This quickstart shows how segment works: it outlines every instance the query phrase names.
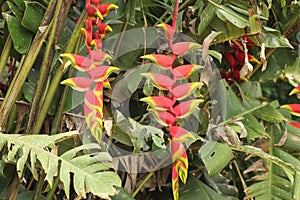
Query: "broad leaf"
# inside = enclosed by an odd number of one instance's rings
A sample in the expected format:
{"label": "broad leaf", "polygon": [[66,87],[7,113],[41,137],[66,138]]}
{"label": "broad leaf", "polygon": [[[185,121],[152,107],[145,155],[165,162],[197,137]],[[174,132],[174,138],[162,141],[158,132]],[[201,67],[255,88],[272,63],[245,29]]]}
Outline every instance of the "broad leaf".
{"label": "broad leaf", "polygon": [[200,148],[199,152],[204,163],[207,169],[210,176],[212,176],[219,172],[229,163],[233,156],[232,152],[229,146],[228,145],[212,141],[210,141]]}

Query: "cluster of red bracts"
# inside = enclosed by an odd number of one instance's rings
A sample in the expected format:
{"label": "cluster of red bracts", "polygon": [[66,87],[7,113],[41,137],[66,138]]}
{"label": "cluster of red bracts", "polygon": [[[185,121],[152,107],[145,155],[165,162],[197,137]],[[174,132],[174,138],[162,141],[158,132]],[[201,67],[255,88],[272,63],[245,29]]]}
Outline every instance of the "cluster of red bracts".
{"label": "cluster of red bracts", "polygon": [[[288,109],[292,115],[294,115],[300,117],[300,104],[285,104],[287,105],[283,105],[280,107]],[[295,88],[291,91],[289,95],[298,94],[300,94],[300,84],[299,86]],[[298,128],[300,128],[300,123],[298,122],[293,121],[288,123]]]}
{"label": "cluster of red bracts", "polygon": [[164,35],[168,40],[172,55],[154,54],[142,56],[142,58],[151,60],[153,62],[161,69],[166,71],[169,76],[156,73],[143,73],[142,75],[152,82],[156,88],[160,90],[162,94],[161,96],[151,96],[140,99],[149,104],[148,110],[152,113],[157,122],[166,127],[169,131],[171,138],[171,151],[173,164],[172,165],[172,186],[174,199],[177,200],[179,196],[179,177],[184,184],[186,182],[188,169],[188,161],[186,151],[183,143],[188,141],[195,140],[195,137],[187,130],[179,126],[180,124],[179,120],[189,116],[193,111],[203,100],[201,99],[194,99],[190,98],[195,90],[201,87],[203,83],[197,82],[190,82],[179,84],[179,80],[186,79],[196,70],[202,68],[202,66],[191,64],[189,64],[173,67],[173,64],[177,56],[181,56],[187,53],[190,49],[201,46],[199,44],[188,42],[181,42],[173,44],[172,42],[175,31],[174,27],[165,24],[161,24],[157,26],[162,28]]}
{"label": "cluster of red bracts", "polygon": [[61,82],[61,84],[69,85],[74,89],[80,91],[85,92],[84,107],[84,113],[86,122],[92,134],[99,143],[101,142],[103,125],[103,87],[110,88],[110,85],[108,81],[108,76],[114,71],[118,70],[118,67],[108,66],[105,65],[106,61],[112,59],[112,57],[106,53],[102,51],[102,39],[105,35],[107,31],[112,31],[111,27],[106,24],[102,24],[102,19],[112,10],[117,8],[117,6],[113,4],[100,4],[102,0],[86,0],[86,10],[89,18],[86,21],[86,28],[82,28],[81,30],[83,34],[88,53],[88,57],[82,56],[82,55],[66,53],[61,55],[62,57],[66,57],[76,69],[87,73],[88,77],[76,77],[67,79]]}
{"label": "cluster of red bracts", "polygon": [[[230,84],[234,81],[240,81],[243,75],[241,75],[241,71],[245,64],[251,64],[245,62],[252,62],[259,63],[259,62],[254,56],[249,53],[247,53],[247,55],[248,59],[244,59],[246,58],[245,50],[244,52],[243,46],[239,40],[235,40],[237,41],[231,42],[231,46],[233,50],[233,52],[229,52],[225,51],[224,50],[223,55],[227,64],[228,64],[229,68],[226,72],[224,71],[219,72],[221,73],[222,78],[226,79],[229,84]],[[255,46],[254,42],[247,36],[244,36],[242,39],[246,42],[247,46],[246,44],[247,49],[250,49]]]}

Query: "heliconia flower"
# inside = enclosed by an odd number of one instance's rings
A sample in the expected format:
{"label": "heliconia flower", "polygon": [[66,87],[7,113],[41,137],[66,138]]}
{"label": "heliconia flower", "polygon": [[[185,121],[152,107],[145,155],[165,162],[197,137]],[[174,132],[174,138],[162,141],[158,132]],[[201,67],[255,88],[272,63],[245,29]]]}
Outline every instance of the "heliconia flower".
{"label": "heliconia flower", "polygon": [[300,123],[298,122],[289,122],[289,124],[295,127],[300,128]]}
{"label": "heliconia flower", "polygon": [[98,8],[91,4],[86,4],[86,10],[89,18],[90,17],[100,17],[98,18],[103,19],[103,16]]}
{"label": "heliconia flower", "polygon": [[104,62],[108,60],[112,60],[112,57],[108,54],[104,52],[100,49],[96,49],[98,50],[92,50],[89,54],[90,57],[94,63],[95,64],[100,65],[98,64],[103,64]]}
{"label": "heliconia flower", "polygon": [[89,126],[91,133],[95,139],[96,139],[99,144],[100,144],[102,140],[102,136],[103,130],[102,132],[103,127],[97,123],[93,121],[90,127]]}
{"label": "heliconia flower", "polygon": [[110,89],[112,89],[110,83],[108,79],[106,79],[101,83],[103,83],[103,87]]}
{"label": "heliconia flower", "polygon": [[190,115],[194,111],[195,107],[203,101],[202,99],[192,99],[194,100],[185,101],[180,103],[174,107],[173,112],[177,118],[184,118]]}
{"label": "heliconia flower", "polygon": [[98,30],[97,35],[100,35],[100,37],[104,37],[105,36],[107,32],[111,32],[112,30],[112,29],[109,25],[100,23],[98,23]]}
{"label": "heliconia flower", "polygon": [[176,121],[176,117],[174,115],[167,111],[161,111],[153,109],[148,109],[148,111],[150,111],[153,115],[157,121],[159,123],[164,126],[167,126],[172,124]]}
{"label": "heliconia flower", "polygon": [[98,99],[98,100],[103,101],[103,89],[104,85],[103,82],[97,82],[94,87],[93,92]]}
{"label": "heliconia flower", "polygon": [[300,116],[300,104],[285,104],[287,105],[282,105],[281,108],[286,108],[290,110],[292,112],[290,113],[296,116]]}
{"label": "heliconia flower", "polygon": [[111,10],[115,10],[119,7],[117,5],[113,4],[101,4],[103,5],[98,5],[97,7],[100,12],[101,13],[103,17],[107,16]]}
{"label": "heliconia flower", "polygon": [[199,88],[204,84],[200,82],[191,82],[193,83],[189,83],[181,84],[177,86],[172,89],[172,93],[173,93],[177,100],[181,100],[187,97],[192,93],[198,88]]}
{"label": "heliconia flower", "polygon": [[91,0],[91,3],[96,4],[100,4],[102,0]]}
{"label": "heliconia flower", "polygon": [[191,51],[192,49],[196,48],[200,48],[203,46],[197,43],[189,42],[179,42],[172,45],[172,53],[176,55],[185,55]]}
{"label": "heliconia flower", "polygon": [[159,65],[163,67],[170,68],[171,68],[175,59],[175,57],[167,56],[169,55],[157,54],[148,54],[150,55],[145,55],[140,57],[144,59],[148,59],[150,60],[154,63]]}
{"label": "heliconia flower", "polygon": [[67,85],[71,87],[75,90],[81,91],[85,91],[89,89],[91,84],[92,84],[93,80],[89,79],[91,78],[81,77],[76,77],[72,78],[69,78],[65,80],[61,81],[61,83],[59,84]]}
{"label": "heliconia flower", "polygon": [[181,143],[190,141],[194,141],[196,138],[190,133],[185,129],[181,127],[177,126],[170,126],[169,129],[172,140],[172,141],[177,142],[181,142]]}
{"label": "heliconia flower", "polygon": [[88,32],[85,28],[82,28],[80,29],[83,35],[86,46],[89,47],[91,46],[91,43],[93,39],[92,32]]}
{"label": "heliconia flower", "polygon": [[235,58],[231,53],[224,51],[223,54],[225,59],[227,63],[231,68],[232,69],[234,69],[237,63],[236,62]]}
{"label": "heliconia flower", "polygon": [[172,72],[172,75],[173,73],[175,79],[178,80],[184,79],[190,76],[195,70],[203,68],[203,66],[190,64],[186,64],[188,65],[182,65],[175,68],[174,69]]}
{"label": "heliconia flower", "polygon": [[96,110],[96,111],[102,115],[103,102],[102,100],[98,98],[93,91],[89,89],[85,93],[85,98],[84,103],[88,106]]}
{"label": "heliconia flower", "polygon": [[166,38],[168,39],[169,43],[171,43],[173,39],[175,32],[175,27],[173,27],[167,24],[163,24],[164,23],[156,25],[158,28],[161,28]]}
{"label": "heliconia flower", "polygon": [[77,54],[63,53],[65,54],[60,54],[61,57],[66,57],[77,70],[82,71],[86,71],[94,68],[95,66],[92,60],[84,56],[82,56]]}
{"label": "heliconia flower", "polygon": [[298,94],[300,94],[300,84],[299,86],[295,88],[291,91],[289,95]]}
{"label": "heliconia flower", "polygon": [[175,163],[175,168],[178,174],[178,175],[184,184],[185,182],[186,184],[186,181],[188,173],[187,166],[185,166],[185,164],[180,160],[176,160]]}
{"label": "heliconia flower", "polygon": [[[186,169],[188,168],[188,161],[186,151],[184,145],[180,142],[176,142],[172,140],[171,141],[171,149],[172,159],[173,163],[174,163],[179,160],[180,161],[183,163]],[[184,181],[186,180],[181,180]]]}
{"label": "heliconia flower", "polygon": [[97,50],[102,49],[102,38],[100,37],[96,38],[94,38],[91,42],[91,46],[95,49]]}
{"label": "heliconia flower", "polygon": [[[235,56],[236,60],[240,63],[244,63],[245,61],[245,53],[241,50],[236,50],[235,52]],[[252,55],[248,53],[247,55],[248,55],[249,62],[254,62],[259,64],[260,62]]]}
{"label": "heliconia flower", "polygon": [[90,76],[93,81],[97,82],[101,82],[108,78],[109,75],[114,71],[120,70],[119,69],[119,68],[111,66],[98,66],[93,69],[88,71],[87,72],[89,76]]}
{"label": "heliconia flower", "polygon": [[240,73],[240,71],[236,70],[234,70],[230,72],[230,77],[236,81],[237,81],[241,80]]}
{"label": "heliconia flower", "polygon": [[167,97],[159,96],[153,96],[149,97],[145,97],[139,100],[148,103],[151,107],[157,110],[168,110],[173,106],[174,102],[173,100]]}
{"label": "heliconia flower", "polygon": [[172,168],[172,188],[174,200],[178,200],[179,196],[179,185],[178,174],[174,165],[173,163]]}
{"label": "heliconia flower", "polygon": [[161,74],[155,73],[141,73],[141,75],[146,77],[150,79],[158,89],[163,90],[170,90],[175,82],[176,81],[167,76]]}

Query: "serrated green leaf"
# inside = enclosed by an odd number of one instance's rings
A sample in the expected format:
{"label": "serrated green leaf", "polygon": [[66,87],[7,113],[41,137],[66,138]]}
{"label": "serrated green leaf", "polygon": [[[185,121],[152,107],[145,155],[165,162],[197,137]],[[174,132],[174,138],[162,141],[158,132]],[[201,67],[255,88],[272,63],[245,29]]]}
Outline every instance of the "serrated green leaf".
{"label": "serrated green leaf", "polygon": [[[9,155],[9,159],[15,158],[16,152],[26,152],[21,154],[19,158],[16,158],[17,166],[24,168],[24,162],[30,156],[29,170],[30,168],[34,177],[37,178],[36,165],[37,159],[46,173],[46,179],[51,185],[53,178],[57,171],[59,162],[61,163],[60,174],[61,181],[64,183],[66,195],[69,196],[70,180],[73,173],[74,179],[74,188],[76,193],[85,198],[86,193],[90,192],[99,197],[103,197],[108,198],[108,195],[112,195],[116,192],[113,186],[121,186],[121,181],[116,173],[110,171],[104,172],[101,170],[111,168],[111,163],[107,164],[111,159],[107,153],[101,151],[97,156],[95,150],[99,150],[102,148],[97,144],[88,144],[74,148],[66,152],[60,157],[59,157],[44,149],[44,147],[50,147],[56,141],[65,137],[69,137],[77,133],[77,131],[73,132],[63,133],[51,136],[43,135],[25,135],[4,134],[0,133],[0,144],[4,141],[11,148],[8,153]],[[78,153],[83,150],[92,150],[94,155],[78,154]],[[28,149],[30,149],[30,153],[27,153]],[[83,155],[83,159],[79,157]]]}

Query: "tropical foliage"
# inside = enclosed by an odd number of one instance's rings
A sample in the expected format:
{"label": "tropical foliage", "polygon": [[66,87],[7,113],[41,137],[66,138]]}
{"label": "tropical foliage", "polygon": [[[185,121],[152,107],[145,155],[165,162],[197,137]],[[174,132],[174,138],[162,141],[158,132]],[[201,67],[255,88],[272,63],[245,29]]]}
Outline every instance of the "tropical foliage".
{"label": "tropical foliage", "polygon": [[184,0],[38,0],[32,1],[16,0],[0,1],[1,11],[0,26],[0,199],[175,199],[284,199],[300,199],[300,117],[299,10],[300,2],[296,0]]}

